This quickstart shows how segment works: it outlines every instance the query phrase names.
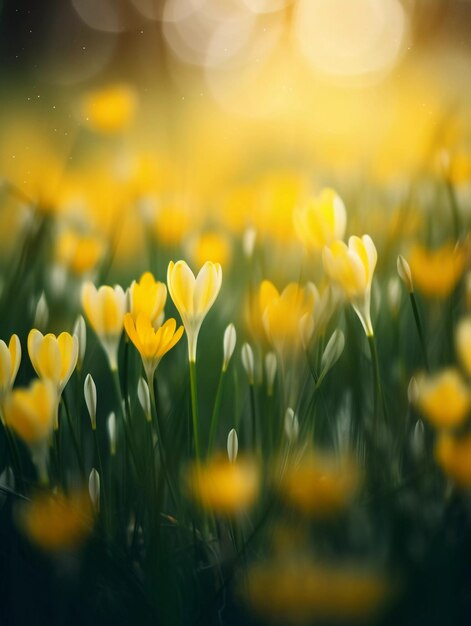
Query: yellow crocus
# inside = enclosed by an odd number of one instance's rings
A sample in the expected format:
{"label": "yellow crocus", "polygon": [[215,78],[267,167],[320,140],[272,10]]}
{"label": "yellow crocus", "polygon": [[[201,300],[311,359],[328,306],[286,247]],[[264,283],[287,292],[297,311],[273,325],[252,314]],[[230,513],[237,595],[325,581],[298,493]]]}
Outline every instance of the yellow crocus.
{"label": "yellow crocus", "polygon": [[253,460],[245,458],[239,458],[233,462],[222,456],[211,459],[204,464],[196,464],[191,467],[187,476],[187,484],[193,497],[203,508],[219,514],[232,516],[247,510],[255,501],[258,495],[260,486],[260,478],[258,466]]}
{"label": "yellow crocus", "polygon": [[197,266],[203,265],[205,260],[209,259],[213,262],[219,263],[222,267],[226,267],[230,261],[231,253],[231,249],[229,241],[223,234],[215,232],[205,232],[199,236],[191,243],[190,248],[191,256]]}
{"label": "yellow crocus", "polygon": [[291,283],[280,293],[270,281],[264,280],[260,287],[259,298],[264,328],[269,341],[280,351],[290,348],[295,349],[299,344],[301,319],[306,315],[311,316],[315,303],[319,297],[317,290],[313,284],[308,283],[304,289],[298,283]]}
{"label": "yellow crocus", "polygon": [[442,470],[460,486],[467,489],[471,488],[471,437],[469,434],[458,439],[445,432],[439,437],[435,446],[435,457]]}
{"label": "yellow crocus", "polygon": [[470,391],[458,370],[450,367],[430,376],[421,376],[417,379],[418,387],[417,401],[420,410],[434,426],[441,428],[452,428],[461,425],[466,417],[470,407],[471,396]]}
{"label": "yellow crocus", "polygon": [[468,316],[460,321],[456,329],[455,337],[456,339],[456,347],[459,358],[468,375],[471,376],[471,316]]}
{"label": "yellow crocus", "polygon": [[82,276],[95,270],[103,256],[105,248],[103,240],[97,236],[81,234],[68,229],[59,235],[56,246],[56,253],[57,261],[68,268],[76,275]]}
{"label": "yellow crocus", "polygon": [[202,267],[196,277],[186,263],[181,260],[176,263],[170,262],[168,267],[167,278],[168,288],[172,299],[182,319],[187,334],[188,344],[189,362],[196,362],[196,354],[198,334],[205,317],[217,298],[222,284],[222,270],[220,264],[207,261]]}
{"label": "yellow crocus", "polygon": [[352,500],[357,491],[360,481],[360,470],[350,457],[338,458],[332,454],[312,450],[305,452],[299,459],[294,459],[285,467],[278,486],[281,495],[285,502],[305,514],[315,518],[321,518],[334,515],[344,509]]}
{"label": "yellow crocus", "polygon": [[377,259],[377,252],[371,237],[365,234],[361,237],[353,236],[348,239],[348,246],[342,241],[336,241],[329,246],[325,246],[323,250],[323,262],[324,268],[331,280],[339,286],[350,301],[362,324],[367,336],[373,336],[373,330],[370,313],[371,291],[372,281]]}
{"label": "yellow crocus", "polygon": [[463,249],[455,246],[454,243],[449,242],[440,247],[433,250],[417,245],[411,251],[409,257],[409,262],[412,273],[414,284],[426,297],[446,298],[454,289],[464,270],[466,259],[466,254]]}
{"label": "yellow crocus", "polygon": [[137,104],[137,99],[135,91],[129,86],[122,84],[115,84],[87,94],[83,100],[82,107],[82,116],[86,124],[96,131],[106,133],[115,133],[121,131],[129,125],[134,116]]}
{"label": "yellow crocus", "polygon": [[94,284],[90,282],[86,282],[83,286],[82,291],[82,304],[86,318],[96,333],[107,355],[111,369],[114,371],[117,369],[117,356],[119,343],[123,328],[124,318],[126,311],[126,296],[122,288],[118,285],[114,287],[104,285],[97,289]]}
{"label": "yellow crocus", "polygon": [[133,281],[129,290],[130,308],[130,312],[135,322],[141,313],[148,317],[155,328],[161,325],[163,318],[163,313],[167,295],[167,289],[165,284],[155,280],[151,272],[144,272],[138,282]]}
{"label": "yellow crocus", "polygon": [[161,359],[167,352],[173,348],[180,339],[184,330],[183,325],[176,329],[176,320],[172,318],[167,320],[158,330],[155,330],[149,317],[142,313],[138,314],[135,322],[131,313],[127,313],[124,318],[124,327],[129,337],[139,352],[141,356],[148,380],[151,381],[155,371]]}
{"label": "yellow crocus", "polygon": [[333,189],[326,188],[317,196],[312,198],[303,206],[294,211],[293,217],[295,229],[298,236],[305,246],[307,250],[321,251],[325,245],[329,245],[335,241],[343,238],[345,233],[347,216],[345,207],[343,202]]}
{"label": "yellow crocus", "polygon": [[21,346],[20,341],[17,335],[13,334],[10,339],[8,346],[3,340],[0,340],[0,398],[4,397],[12,388],[18,371],[21,359]]}
{"label": "yellow crocus", "polygon": [[6,399],[4,406],[5,423],[10,427],[29,445],[34,445],[48,439],[53,427],[54,419],[57,407],[57,391],[49,381],[44,380],[34,380],[28,388],[16,388]]}
{"label": "yellow crocus", "polygon": [[32,329],[29,334],[27,343],[28,347],[28,352],[33,366],[36,372],[41,379],[48,380],[56,386],[59,395],[61,394],[77,364],[78,354],[78,338],[66,332],[62,332],[58,337],[51,333],[44,335],[37,329]]}
{"label": "yellow crocus", "polygon": [[18,525],[31,542],[43,550],[49,552],[54,552],[79,548],[89,536],[93,527],[93,511],[88,493],[80,491],[66,495],[61,492],[55,493],[46,492],[37,494],[29,501],[18,506],[16,518]]}

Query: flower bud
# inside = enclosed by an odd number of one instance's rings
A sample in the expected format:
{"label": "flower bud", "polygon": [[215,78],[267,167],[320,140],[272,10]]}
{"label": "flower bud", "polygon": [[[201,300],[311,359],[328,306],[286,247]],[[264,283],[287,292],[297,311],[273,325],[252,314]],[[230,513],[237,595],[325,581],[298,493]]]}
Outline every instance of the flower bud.
{"label": "flower bud", "polygon": [[405,285],[409,292],[409,293],[413,293],[414,291],[412,276],[411,270],[409,265],[405,258],[400,254],[397,259],[397,270],[398,274],[402,281]]}
{"label": "flower bud", "polygon": [[256,230],[253,228],[249,228],[244,232],[242,241],[243,249],[244,253],[247,258],[251,258],[253,254],[255,246],[256,240]]}
{"label": "flower bud", "polygon": [[237,459],[238,451],[238,438],[236,430],[234,428],[229,431],[227,442],[227,452],[230,463],[234,463]]}
{"label": "flower bud", "polygon": [[343,333],[340,329],[336,329],[329,340],[323,353],[321,360],[321,377],[325,376],[328,371],[333,367],[340,357],[344,349],[345,342],[345,338]]}
{"label": "flower bud", "polygon": [[230,323],[227,327],[224,333],[223,344],[224,358],[222,368],[223,373],[226,371],[235,348],[237,335],[235,327],[233,323]]}
{"label": "flower bud", "polygon": [[244,343],[242,347],[241,354],[242,364],[247,374],[250,385],[253,385],[255,381],[255,370],[253,349],[248,343]]}
{"label": "flower bud", "polygon": [[277,370],[277,363],[276,354],[273,352],[268,352],[265,357],[265,366],[267,386],[267,392],[270,397],[273,393],[273,388]]}
{"label": "flower bud", "polygon": [[33,326],[40,330],[45,330],[48,322],[49,316],[49,311],[46,298],[44,292],[42,292],[36,306]]}
{"label": "flower bud", "polygon": [[416,378],[413,376],[410,380],[407,391],[409,404],[414,405],[417,403],[419,396],[419,386]]}
{"label": "flower bud", "polygon": [[424,449],[424,426],[423,421],[419,419],[416,423],[414,429],[412,437],[412,448],[414,453],[416,457],[420,457],[423,453]]}
{"label": "flower bud", "polygon": [[77,369],[80,370],[83,364],[85,354],[86,350],[86,324],[84,319],[82,315],[79,315],[74,325],[73,331],[73,335],[77,336],[78,342],[78,350]]}
{"label": "flower bud", "polygon": [[86,404],[90,418],[93,431],[96,430],[96,419],[97,397],[96,385],[91,375],[87,373],[84,383],[84,395]]}
{"label": "flower bud", "polygon": [[111,412],[108,417],[107,422],[107,426],[108,434],[110,445],[110,452],[113,457],[116,453],[117,436],[116,417],[115,412]]}
{"label": "flower bud", "polygon": [[297,439],[299,434],[299,424],[297,416],[292,408],[287,408],[284,419],[284,427],[285,433],[290,443],[294,443]]}
{"label": "flower bud", "polygon": [[100,510],[100,476],[98,472],[95,468],[92,468],[89,477],[89,486],[88,484],[90,498],[93,506],[97,512]]}
{"label": "flower bud", "polygon": [[150,422],[152,418],[151,406],[150,393],[148,385],[146,381],[142,377],[139,379],[137,392],[138,394],[138,399],[146,418],[146,420]]}

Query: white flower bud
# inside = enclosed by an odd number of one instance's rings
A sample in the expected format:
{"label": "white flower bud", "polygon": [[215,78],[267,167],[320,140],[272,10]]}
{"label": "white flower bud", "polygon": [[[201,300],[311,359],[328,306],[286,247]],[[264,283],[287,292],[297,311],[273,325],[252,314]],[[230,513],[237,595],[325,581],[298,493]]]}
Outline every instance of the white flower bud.
{"label": "white flower bud", "polygon": [[345,343],[345,338],[343,333],[340,329],[336,329],[333,333],[326,346],[321,359],[321,378],[333,367],[340,357],[344,349]]}
{"label": "white flower bud", "polygon": [[42,292],[36,306],[34,320],[34,327],[40,330],[44,331],[47,325],[49,317],[49,311],[46,298],[44,292]]}
{"label": "white flower bud", "polygon": [[97,398],[97,394],[95,382],[90,374],[87,374],[84,383],[84,395],[86,404],[90,418],[93,431],[96,430],[96,420]]}
{"label": "white flower bud", "polygon": [[238,438],[237,433],[235,429],[231,429],[228,435],[227,442],[227,452],[229,460],[232,463],[236,461],[238,453]]}
{"label": "white flower bud", "polygon": [[400,254],[397,259],[397,271],[400,278],[403,282],[410,293],[413,293],[414,289],[411,270],[409,265],[405,258]]}
{"label": "white flower bud", "polygon": [[73,330],[73,335],[77,336],[78,342],[78,350],[77,369],[80,370],[83,364],[85,354],[86,350],[86,342],[87,338],[86,331],[86,324],[84,319],[82,315],[79,315],[75,323]]}
{"label": "white flower bud", "polygon": [[253,228],[247,228],[243,235],[243,242],[242,240],[244,254],[247,258],[251,258],[253,254],[255,246],[256,240],[256,230]]}
{"label": "white flower bud", "polygon": [[409,404],[414,405],[417,403],[419,396],[420,391],[419,386],[417,379],[413,376],[410,380],[407,391]]}
{"label": "white flower bud", "polygon": [[415,455],[419,457],[423,454],[424,450],[424,426],[423,421],[419,419],[415,425],[412,438],[412,448]]}
{"label": "white flower bud", "polygon": [[116,453],[117,439],[116,414],[112,411],[107,418],[107,428],[110,445],[110,452],[113,457]]}
{"label": "white flower bud", "polygon": [[393,315],[397,315],[399,311],[401,300],[402,290],[401,286],[401,282],[398,276],[393,276],[389,281],[387,287],[388,299],[390,308]]}
{"label": "white flower bud", "polygon": [[308,350],[314,331],[314,320],[312,315],[306,312],[301,318],[299,323],[299,327],[301,342],[304,350]]}
{"label": "white flower bud", "polygon": [[270,397],[273,393],[273,388],[276,375],[277,371],[277,360],[275,352],[270,352],[265,355],[265,366],[267,386],[267,393]]}
{"label": "white flower bud", "polygon": [[97,512],[100,510],[100,476],[98,472],[95,468],[92,468],[89,477],[89,486],[88,484],[90,498],[93,506]]}
{"label": "white flower bud", "polygon": [[245,370],[247,374],[250,385],[253,385],[255,381],[255,370],[253,349],[248,343],[244,343],[242,347],[241,354],[242,363]]}
{"label": "white flower bud", "polygon": [[139,379],[137,393],[139,402],[142,408],[146,418],[146,420],[150,422],[152,419],[151,405],[150,394],[149,388],[147,383],[142,377]]}
{"label": "white flower bud", "polygon": [[297,439],[299,434],[299,424],[297,416],[292,408],[287,408],[284,419],[284,427],[285,433],[290,443],[294,443]]}
{"label": "white flower bud", "polygon": [[233,323],[230,323],[227,327],[224,333],[223,344],[223,352],[224,356],[223,360],[222,371],[224,372],[226,371],[235,348],[237,336],[235,327]]}

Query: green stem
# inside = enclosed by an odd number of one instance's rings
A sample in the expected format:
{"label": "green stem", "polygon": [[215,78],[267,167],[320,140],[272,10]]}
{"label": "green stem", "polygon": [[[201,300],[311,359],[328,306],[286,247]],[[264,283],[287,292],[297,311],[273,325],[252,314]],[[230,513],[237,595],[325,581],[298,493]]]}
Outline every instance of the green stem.
{"label": "green stem", "polygon": [[448,179],[446,182],[446,188],[452,214],[454,233],[456,241],[458,241],[460,237],[461,229],[461,224],[459,210],[455,190],[451,182]]}
{"label": "green stem", "polygon": [[72,441],[73,445],[77,458],[82,479],[83,483],[86,484],[86,478],[84,464],[83,459],[81,454],[77,437],[76,433],[70,414],[68,407],[67,402],[64,395],[62,395],[61,400],[69,427],[71,434]]}
{"label": "green stem", "polygon": [[115,388],[118,404],[118,413],[121,417],[123,424],[125,437],[127,445],[129,449],[136,472],[139,477],[139,469],[140,467],[138,461],[131,434],[124,410],[123,409],[122,393],[120,384],[118,370],[113,368],[112,372],[112,376]]}
{"label": "green stem", "polygon": [[428,358],[427,349],[424,336],[423,327],[421,321],[415,296],[412,291],[410,294],[410,299],[412,307],[415,322],[423,355],[425,366],[428,372],[430,369],[429,362]]}
{"label": "green stem", "polygon": [[252,440],[254,450],[256,449],[257,443],[257,413],[256,408],[255,389],[253,384],[249,384],[250,399],[252,419],[252,436],[253,442]]}
{"label": "green stem", "polygon": [[386,416],[386,408],[382,389],[377,349],[374,335],[368,335],[368,341],[370,349],[373,367],[374,377],[374,411],[373,434],[374,440],[376,440],[377,427],[378,421],[378,415],[381,402],[381,406],[384,419]]}
{"label": "green stem", "polygon": [[213,448],[217,430],[220,409],[222,398],[223,384],[226,371],[227,370],[221,369],[216,395],[215,401],[212,414],[209,438],[208,449],[208,457],[212,452]]}
{"label": "green stem", "polygon": [[195,361],[190,360],[189,363],[190,380],[191,402],[192,413],[193,435],[194,446],[196,459],[199,464],[201,458],[199,436],[199,426],[198,409],[197,388],[196,365]]}

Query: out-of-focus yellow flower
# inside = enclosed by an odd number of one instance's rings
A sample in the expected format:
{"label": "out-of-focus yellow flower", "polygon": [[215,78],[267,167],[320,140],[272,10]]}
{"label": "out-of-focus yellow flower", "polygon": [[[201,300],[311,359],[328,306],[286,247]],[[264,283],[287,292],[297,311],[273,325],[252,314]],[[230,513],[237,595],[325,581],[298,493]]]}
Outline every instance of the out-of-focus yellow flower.
{"label": "out-of-focus yellow flower", "polygon": [[12,388],[18,371],[21,360],[21,346],[20,341],[17,335],[13,334],[10,339],[8,346],[6,344],[3,340],[0,340],[0,399],[4,397]]}
{"label": "out-of-focus yellow flower", "polygon": [[290,461],[279,480],[278,487],[281,495],[286,502],[306,514],[315,518],[320,518],[336,514],[347,506],[355,495],[360,482],[360,470],[350,457],[339,458],[327,453],[311,450],[304,453],[301,457]]}
{"label": "out-of-focus yellow flower", "polygon": [[468,316],[460,321],[456,329],[456,347],[459,358],[468,375],[471,376],[471,316]]}
{"label": "out-of-focus yellow flower", "polygon": [[163,318],[163,314],[167,296],[167,288],[165,284],[155,280],[151,272],[144,272],[138,282],[133,281],[129,290],[130,302],[130,312],[134,321],[137,322],[137,317],[141,314],[148,317],[155,328],[161,325]]}
{"label": "out-of-focus yellow flower", "polygon": [[219,263],[223,268],[230,262],[231,250],[229,242],[226,236],[216,232],[206,232],[197,237],[192,243],[190,247],[191,256],[196,266],[201,267],[207,259],[215,263]]}
{"label": "out-of-focus yellow flower", "polygon": [[137,105],[137,99],[135,91],[130,87],[126,85],[116,84],[90,93],[84,97],[82,105],[82,117],[87,125],[96,131],[106,133],[116,133],[128,127],[134,116]]}
{"label": "out-of-focus yellow flower", "polygon": [[299,346],[300,334],[300,322],[303,316],[312,314],[315,303],[319,297],[315,286],[308,283],[304,289],[296,283],[291,283],[280,293],[270,281],[264,280],[260,286],[259,297],[260,308],[265,332],[271,343],[280,351],[288,349],[295,349]]}
{"label": "out-of-focus yellow flower", "polygon": [[142,313],[139,313],[135,322],[131,313],[127,313],[124,318],[124,327],[129,337],[141,355],[145,371],[150,382],[161,359],[167,352],[173,348],[180,339],[184,330],[183,325],[176,329],[176,320],[172,318],[167,320],[158,330],[155,330],[149,317]]}
{"label": "out-of-focus yellow flower", "polygon": [[126,297],[122,288],[118,285],[113,288],[111,286],[103,285],[98,290],[92,282],[87,282],[83,285],[82,292],[82,304],[86,318],[96,333],[107,355],[110,366],[113,371],[117,369],[117,356],[119,343],[123,328],[124,321],[124,317],[126,310]]}
{"label": "out-of-focus yellow flower", "polygon": [[17,523],[30,541],[43,550],[52,552],[78,549],[91,533],[93,526],[93,513],[89,496],[86,492],[77,492],[67,495],[60,493],[42,493],[35,495],[31,501],[21,505],[17,511]]}
{"label": "out-of-focus yellow flower", "polygon": [[223,515],[235,515],[248,509],[255,501],[259,493],[260,479],[258,466],[253,460],[240,458],[232,462],[224,457],[216,457],[203,464],[196,464],[191,467],[187,476],[187,484],[194,499],[204,508]]}
{"label": "out-of-focus yellow flower", "polygon": [[377,251],[371,238],[364,234],[361,238],[354,236],[350,237],[347,245],[342,241],[336,241],[329,246],[325,246],[323,250],[323,264],[326,272],[329,276],[343,291],[350,301],[362,323],[367,336],[373,336],[373,330],[370,313],[371,289],[372,281],[377,259]]}
{"label": "out-of-focus yellow flower", "polygon": [[57,391],[49,381],[34,380],[28,388],[16,388],[7,398],[4,405],[5,423],[10,427],[29,445],[33,446],[48,439],[53,427],[54,419],[57,409]]}
{"label": "out-of-focus yellow flower", "polygon": [[272,623],[301,625],[310,624],[314,621],[365,620],[377,614],[387,600],[391,592],[391,587],[384,575],[379,572],[353,565],[336,565],[328,563],[318,563],[307,557],[277,559],[253,565],[249,568],[244,581],[244,594],[248,603],[255,612]]}
{"label": "out-of-focus yellow flower", "polygon": [[469,434],[459,439],[453,437],[447,433],[443,433],[438,439],[435,448],[435,458],[445,473],[459,485],[464,488],[471,488],[471,437]]}
{"label": "out-of-focus yellow flower", "polygon": [[186,263],[180,260],[176,263],[170,262],[168,267],[167,278],[168,288],[172,299],[182,319],[187,334],[189,357],[190,362],[196,362],[196,354],[198,334],[205,316],[214,303],[220,290],[222,282],[222,270],[219,264],[208,261],[203,265],[196,278]]}
{"label": "out-of-focus yellow flower", "polygon": [[345,233],[347,216],[344,203],[334,190],[327,188],[322,191],[319,195],[310,199],[307,204],[295,210],[293,217],[295,229],[298,236],[308,250],[321,251],[325,245],[330,245],[333,241],[343,239]]}
{"label": "out-of-focus yellow flower", "polygon": [[58,337],[51,333],[44,335],[37,329],[32,329],[28,336],[28,351],[33,367],[40,378],[48,380],[56,386],[59,395],[61,394],[77,364],[78,352],[78,338],[66,332],[62,332]]}
{"label": "out-of-focus yellow flower", "polygon": [[466,254],[464,250],[455,246],[451,241],[438,248],[433,250],[417,245],[411,251],[409,258],[409,262],[415,286],[425,295],[429,297],[446,298],[453,290],[461,276],[464,270],[466,259]]}
{"label": "out-of-focus yellow flower", "polygon": [[448,166],[445,173],[449,181],[454,184],[460,185],[471,181],[471,154],[468,152],[461,151],[454,154],[449,160]]}
{"label": "out-of-focus yellow flower", "polygon": [[104,252],[104,243],[101,237],[90,235],[82,235],[72,230],[68,230],[61,233],[57,241],[56,256],[58,262],[68,268],[75,274],[79,276],[92,272],[96,268],[103,256]]}
{"label": "out-of-focus yellow flower", "polygon": [[158,241],[168,246],[179,245],[192,228],[194,224],[194,220],[191,215],[189,210],[175,203],[161,205],[157,211],[155,218],[153,231],[155,236]]}
{"label": "out-of-focus yellow flower", "polygon": [[417,402],[421,411],[434,426],[441,428],[452,428],[462,424],[470,408],[470,391],[464,382],[459,371],[453,368],[447,368],[431,376],[422,375],[418,379],[418,393]]}

